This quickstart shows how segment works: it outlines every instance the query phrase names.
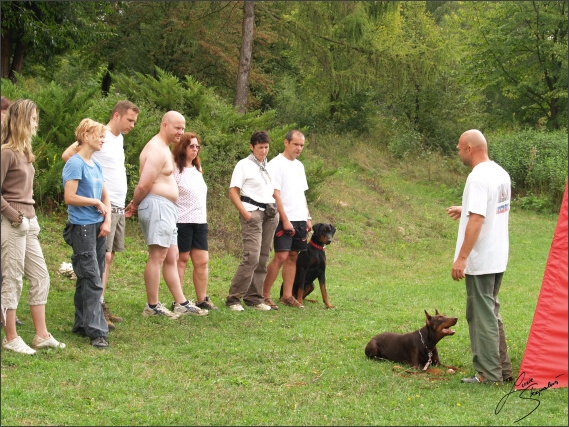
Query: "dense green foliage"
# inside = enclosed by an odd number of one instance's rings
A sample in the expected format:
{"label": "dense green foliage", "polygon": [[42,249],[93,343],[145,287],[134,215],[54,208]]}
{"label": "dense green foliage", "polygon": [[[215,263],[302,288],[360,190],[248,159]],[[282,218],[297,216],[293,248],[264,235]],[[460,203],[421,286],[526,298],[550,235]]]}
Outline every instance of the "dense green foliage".
{"label": "dense green foliage", "polygon": [[[292,128],[301,128],[310,139],[322,134],[344,139],[361,137],[374,147],[386,147],[388,153],[403,162],[415,157],[427,161],[434,153],[453,157],[459,135],[467,129],[478,128],[498,145],[493,150],[503,166],[512,172],[516,194],[527,208],[556,211],[567,175],[566,147],[567,137],[567,3],[562,1],[470,2],[358,2],[255,2],[255,23],[248,109],[242,116],[233,109],[243,14],[242,2],[2,2],[2,94],[11,98],[28,97],[37,101],[41,108],[40,130],[35,142],[38,174],[36,196],[41,207],[56,208],[61,203],[60,154],[73,140],[75,125],[86,116],[105,123],[116,100],[128,98],[142,108],[136,127],[125,139],[130,191],[137,182],[139,150],[157,132],[162,114],[175,108],[187,117],[187,129],[197,132],[203,139],[202,157],[213,195],[224,195],[234,162],[248,152],[248,136],[257,129],[267,129],[272,139],[270,158],[280,151],[285,133]],[[313,198],[319,197],[317,185],[333,172],[318,156],[305,156]],[[19,41],[31,43],[25,52],[10,44]],[[13,68],[19,54],[22,67]],[[550,149],[553,140],[561,149]],[[11,63],[9,76],[3,69]]]}
{"label": "dense green foliage", "polygon": [[[453,154],[456,139],[464,129],[475,128],[491,131],[525,128],[560,130],[567,128],[567,54],[568,12],[566,1],[447,2],[443,1],[268,2],[255,2],[255,20],[248,111],[273,111],[275,119],[282,127],[293,123],[314,133],[380,134],[383,139],[406,133],[419,136],[421,149]],[[64,85],[94,80],[103,94],[112,93],[116,74],[160,77],[155,70],[160,69],[183,81],[187,75],[229,102],[234,99],[238,69],[243,13],[242,1],[185,2],[87,2],[2,2],[2,78],[15,78],[14,69],[21,75],[42,79],[42,85],[54,81]],[[15,48],[18,41],[33,42],[24,50]],[[12,67],[10,76],[4,70],[6,63]]]}
{"label": "dense green foliage", "polygon": [[567,132],[547,132],[530,130],[511,133],[500,133],[490,136],[489,151],[491,158],[506,168],[511,175],[513,191],[522,207],[533,208],[540,210],[556,211],[561,203],[567,181],[568,161],[568,147]]}
{"label": "dense green foliage", "polygon": [[[156,69],[156,78],[139,73],[132,77],[114,73],[115,92],[105,97],[98,92],[94,82],[63,87],[53,82],[48,85],[39,85],[35,80],[22,78],[17,85],[7,80],[2,81],[3,93],[12,98],[28,97],[35,100],[40,108],[40,128],[34,143],[36,162],[35,198],[40,208],[51,209],[62,207],[62,192],[61,173],[63,166],[61,153],[74,139],[74,129],[82,118],[87,117],[107,123],[110,111],[118,100],[128,98],[141,108],[137,124],[126,138],[125,150],[129,183],[129,198],[138,181],[138,155],[148,140],[157,133],[163,112],[174,109],[183,113],[187,119],[186,129],[196,132],[202,137],[203,149],[200,153],[213,199],[225,198],[232,170],[236,162],[247,155],[249,137],[255,130],[266,129],[272,138],[269,159],[282,151],[284,135],[296,124],[279,124],[274,110],[248,112],[242,115],[228,102],[219,97],[212,89],[205,87],[190,76],[182,80],[162,70]],[[511,173],[515,194],[523,199],[523,207],[554,212],[559,208],[567,175],[567,133],[563,131],[551,132],[526,130],[517,132],[488,133],[490,156]],[[428,164],[433,154],[422,135],[411,127],[387,123],[381,132],[369,133],[358,137],[347,133],[336,135],[336,139],[360,138],[367,141],[370,146],[385,147],[390,155],[404,162],[411,158],[423,158]],[[336,171],[319,156],[303,154],[301,158],[306,166],[310,190],[307,197],[314,201],[319,195],[318,186]],[[312,133],[309,129],[301,128],[307,135],[308,144],[323,133]]]}

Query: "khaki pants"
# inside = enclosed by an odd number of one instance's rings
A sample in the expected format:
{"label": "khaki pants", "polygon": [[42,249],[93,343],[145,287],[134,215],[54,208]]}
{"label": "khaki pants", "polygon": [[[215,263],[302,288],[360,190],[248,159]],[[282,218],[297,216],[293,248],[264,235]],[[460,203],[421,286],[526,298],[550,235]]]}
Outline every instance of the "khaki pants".
{"label": "khaki pants", "polygon": [[40,227],[36,217],[31,219],[25,218],[18,227],[13,227],[8,219],[2,216],[1,221],[1,266],[2,272],[1,303],[3,311],[9,309],[13,310],[17,309],[22,291],[24,274],[28,278],[30,285],[28,305],[46,305],[50,286],[50,278],[38,237]]}
{"label": "khaki pants", "polygon": [[247,222],[240,214],[240,220],[242,229],[243,247],[243,254],[242,259],[231,282],[228,296],[226,300],[226,306],[240,303],[242,298],[247,306],[257,305],[264,302],[263,291],[263,283],[267,273],[267,269],[266,265],[270,255],[271,245],[276,227],[279,219],[277,215],[271,218],[266,215],[264,211],[256,210],[251,212],[251,219]]}

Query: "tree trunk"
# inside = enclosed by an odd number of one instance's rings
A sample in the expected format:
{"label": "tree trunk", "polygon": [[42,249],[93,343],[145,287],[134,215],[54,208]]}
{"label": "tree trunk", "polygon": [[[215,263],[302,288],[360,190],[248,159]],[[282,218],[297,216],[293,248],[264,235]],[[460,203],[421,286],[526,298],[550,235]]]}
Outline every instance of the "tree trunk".
{"label": "tree trunk", "polygon": [[11,43],[9,38],[9,36],[1,37],[1,49],[0,53],[1,71],[1,77],[5,79],[9,77],[10,70],[11,50]]}
{"label": "tree trunk", "polygon": [[236,91],[233,105],[238,108],[239,114],[244,114],[246,111],[248,103],[249,81],[251,57],[253,44],[254,22],[254,0],[246,0],[244,3],[244,14],[242,28],[242,44],[241,48]]}
{"label": "tree trunk", "polygon": [[17,82],[16,73],[21,74],[23,66],[25,54],[26,46],[23,42],[17,42],[14,50],[14,54],[10,71],[9,72],[9,77],[12,82],[15,83]]}
{"label": "tree trunk", "polygon": [[113,63],[109,63],[107,67],[107,69],[104,76],[102,80],[102,92],[104,97],[108,96],[112,81],[111,74],[110,74],[113,69],[114,69],[114,65]]}

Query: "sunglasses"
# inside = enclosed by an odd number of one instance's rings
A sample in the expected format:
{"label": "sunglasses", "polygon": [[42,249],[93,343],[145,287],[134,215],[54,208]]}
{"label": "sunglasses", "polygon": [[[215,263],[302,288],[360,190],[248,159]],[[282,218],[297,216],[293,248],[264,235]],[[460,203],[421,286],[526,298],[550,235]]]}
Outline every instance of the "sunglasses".
{"label": "sunglasses", "polygon": [[194,148],[199,149],[200,149],[201,146],[196,144],[191,144],[190,146],[189,144],[187,148],[194,149]]}

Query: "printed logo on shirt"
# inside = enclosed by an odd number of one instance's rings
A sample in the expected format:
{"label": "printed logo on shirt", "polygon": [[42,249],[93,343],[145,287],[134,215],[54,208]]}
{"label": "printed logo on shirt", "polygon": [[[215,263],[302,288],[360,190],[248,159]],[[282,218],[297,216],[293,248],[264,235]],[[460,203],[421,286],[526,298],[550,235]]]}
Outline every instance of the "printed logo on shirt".
{"label": "printed logo on shirt", "polygon": [[499,188],[498,203],[497,209],[496,213],[499,214],[507,212],[510,210],[510,195],[511,189],[509,184],[501,184]]}

